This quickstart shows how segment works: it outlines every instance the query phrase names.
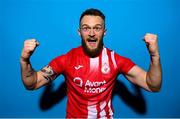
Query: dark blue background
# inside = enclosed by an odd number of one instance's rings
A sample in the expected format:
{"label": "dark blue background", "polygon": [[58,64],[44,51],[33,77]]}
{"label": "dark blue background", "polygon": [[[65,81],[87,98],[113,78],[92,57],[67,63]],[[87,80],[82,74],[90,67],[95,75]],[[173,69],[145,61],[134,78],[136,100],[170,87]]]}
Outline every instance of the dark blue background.
{"label": "dark blue background", "polygon": [[[113,103],[115,111],[114,117],[180,117],[180,90],[179,86],[180,82],[179,75],[179,67],[180,55],[179,51],[180,37],[180,0],[95,0],[0,0],[0,117],[65,117],[66,104],[67,98],[64,94],[64,78],[61,76],[48,87],[44,87],[34,92],[25,90],[20,77],[20,67],[19,60],[24,40],[30,38],[35,38],[40,42],[40,46],[36,50],[31,59],[34,69],[39,70],[51,61],[55,57],[65,53],[71,49],[80,45],[81,40],[77,33],[79,19],[81,12],[88,8],[97,8],[103,11],[106,17],[107,34],[104,39],[105,45],[111,49],[124,56],[130,58],[138,65],[147,70],[149,66],[150,60],[146,47],[143,41],[141,40],[145,33],[149,32],[158,34],[159,40],[159,46],[163,71],[163,83],[161,92],[157,93],[150,93],[136,87],[135,87],[122,76],[118,77],[117,87],[113,99]],[[52,97],[57,96],[55,99],[47,99],[48,96]],[[44,93],[45,90],[50,92],[49,93]],[[51,91],[54,92],[51,96]]]}

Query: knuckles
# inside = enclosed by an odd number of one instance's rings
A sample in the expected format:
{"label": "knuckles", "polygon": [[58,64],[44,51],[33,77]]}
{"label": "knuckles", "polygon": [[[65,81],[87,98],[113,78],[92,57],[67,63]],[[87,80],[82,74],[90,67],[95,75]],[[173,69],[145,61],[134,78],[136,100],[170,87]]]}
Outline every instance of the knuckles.
{"label": "knuckles", "polygon": [[157,35],[148,33],[144,36],[144,41],[150,43],[156,43],[157,41]]}
{"label": "knuckles", "polygon": [[27,53],[28,52],[34,51],[37,46],[37,43],[35,39],[28,39],[24,41],[24,49]]}

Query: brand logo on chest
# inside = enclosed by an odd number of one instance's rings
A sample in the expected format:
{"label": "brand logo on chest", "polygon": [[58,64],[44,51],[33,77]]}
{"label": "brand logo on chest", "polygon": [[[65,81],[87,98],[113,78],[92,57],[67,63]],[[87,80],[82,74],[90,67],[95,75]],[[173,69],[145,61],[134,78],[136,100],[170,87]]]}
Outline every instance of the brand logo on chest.
{"label": "brand logo on chest", "polygon": [[77,70],[83,67],[82,65],[78,65],[73,67],[76,69]]}

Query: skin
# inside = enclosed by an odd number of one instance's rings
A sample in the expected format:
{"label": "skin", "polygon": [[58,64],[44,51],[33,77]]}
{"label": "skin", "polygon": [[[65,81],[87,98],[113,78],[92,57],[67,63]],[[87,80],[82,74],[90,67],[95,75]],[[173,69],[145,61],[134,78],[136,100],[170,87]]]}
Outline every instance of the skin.
{"label": "skin", "polygon": [[131,81],[133,83],[140,86],[141,87],[147,90],[152,92],[156,92],[160,91],[161,86],[162,82],[162,70],[160,61],[160,57],[158,49],[158,40],[157,35],[148,33],[144,36],[144,42],[145,42],[150,55],[151,60],[150,64],[149,69],[147,72],[142,69],[136,65],[129,71],[127,75],[125,75],[127,79]]}
{"label": "skin", "polygon": [[[155,92],[159,91],[161,87],[162,77],[162,72],[160,60],[160,57],[158,49],[158,39],[157,35],[148,33],[144,36],[144,41],[148,49],[151,60],[148,71],[145,71],[137,65],[132,68],[131,69],[125,76],[128,80],[134,84],[139,86],[150,92]],[[55,79],[58,75],[54,72],[50,66],[45,66],[42,70],[38,71],[33,70],[29,59],[39,44],[35,39],[28,39],[30,40],[25,40],[24,44],[24,48],[23,48],[20,61],[22,78],[24,84],[27,89],[32,90],[37,89],[50,82]],[[99,54],[103,47],[103,38],[106,33],[106,29],[104,27],[104,22],[102,18],[98,16],[93,16],[87,15],[82,18],[80,25],[80,29],[78,30],[78,34],[80,35],[82,39],[83,47],[88,55],[91,57],[95,57]]]}
{"label": "skin", "polygon": [[[79,28],[78,33],[82,39],[82,45],[85,51],[90,57],[94,57],[98,56],[101,51],[103,47],[103,38],[106,33],[106,29],[104,27],[104,22],[102,18],[98,16],[93,16],[87,15],[83,17],[80,24],[80,30]],[[91,41],[93,42],[90,42]]]}
{"label": "skin", "polygon": [[21,68],[21,72],[22,80],[25,86],[28,90],[32,90],[37,89],[41,87],[46,84],[47,84],[53,80],[58,76],[52,69],[50,66],[46,66],[39,71],[35,71],[32,67],[30,62],[30,58],[33,53],[35,50],[38,45],[39,47],[39,43],[34,39],[29,39],[24,41],[24,46],[22,51],[20,60]]}

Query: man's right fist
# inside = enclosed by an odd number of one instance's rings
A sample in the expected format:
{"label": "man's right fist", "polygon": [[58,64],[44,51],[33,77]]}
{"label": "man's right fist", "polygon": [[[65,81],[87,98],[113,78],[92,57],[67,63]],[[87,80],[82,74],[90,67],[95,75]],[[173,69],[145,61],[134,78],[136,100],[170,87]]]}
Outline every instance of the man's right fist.
{"label": "man's right fist", "polygon": [[33,53],[36,48],[39,44],[39,42],[38,42],[34,39],[29,39],[24,41],[24,45],[21,56],[23,59],[29,59],[30,57]]}

